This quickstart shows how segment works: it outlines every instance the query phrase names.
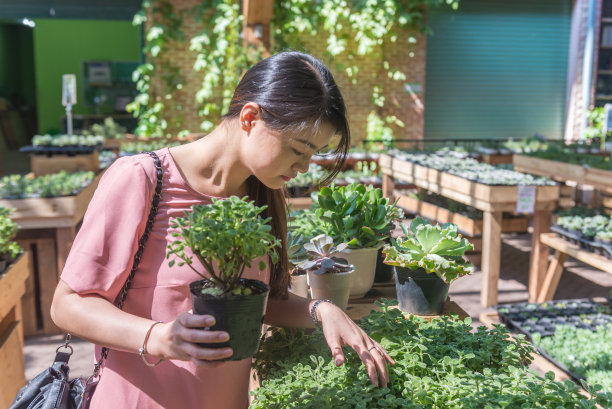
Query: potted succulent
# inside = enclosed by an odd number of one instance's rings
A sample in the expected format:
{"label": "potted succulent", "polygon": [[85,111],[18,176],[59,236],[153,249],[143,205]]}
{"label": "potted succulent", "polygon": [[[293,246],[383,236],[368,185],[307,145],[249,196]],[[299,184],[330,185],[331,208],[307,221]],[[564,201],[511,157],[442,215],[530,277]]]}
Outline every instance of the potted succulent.
{"label": "potted succulent", "polygon": [[334,256],[347,247],[346,242],[335,246],[332,237],[322,234],[311,239],[309,243],[304,244],[304,247],[307,251],[308,259],[299,264],[299,267],[307,271],[308,282],[313,299],[328,299],[332,301],[341,308],[345,310],[348,304],[349,295],[351,287],[351,282],[355,268],[344,259]]}
{"label": "potted succulent", "polygon": [[18,255],[24,251],[13,239],[17,232],[19,226],[10,217],[10,209],[4,207],[0,207],[0,274],[2,274],[11,263],[15,261]]}
{"label": "potted succulent", "polygon": [[288,257],[291,281],[290,284],[289,291],[304,298],[309,298],[309,294],[306,271],[298,266],[302,262],[306,260],[307,256],[307,251],[303,246],[304,236],[296,233],[292,231],[288,231],[287,238]]}
{"label": "potted succulent", "polygon": [[418,315],[425,315],[438,314],[442,312],[447,296],[450,283],[459,277],[469,274],[473,272],[473,266],[463,259],[465,252],[473,249],[473,245],[457,233],[457,226],[450,223],[442,225],[433,225],[418,216],[412,221],[409,232],[404,224],[401,225],[404,234],[403,238],[392,239],[392,243],[384,247],[385,263],[395,266],[397,296],[401,310]]}
{"label": "potted succulent", "polygon": [[318,194],[312,196],[318,218],[326,223],[326,233],[333,238],[334,242],[345,242],[348,246],[342,253],[342,257],[346,258],[350,264],[356,266],[351,291],[351,297],[362,297],[369,291],[373,284],[375,275],[377,252],[394,228],[394,222],[403,216],[403,212],[383,196],[381,189],[354,183],[350,185],[338,187],[334,186],[321,188]]}
{"label": "potted succulent", "polygon": [[[238,360],[250,357],[257,351],[265,307],[270,287],[262,281],[242,278],[244,271],[258,258],[259,270],[264,270],[266,266],[262,258],[268,255],[273,263],[278,261],[278,255],[275,249],[281,244],[271,233],[270,218],[263,219],[260,215],[265,208],[256,206],[253,202],[233,196],[226,199],[213,199],[211,204],[203,205],[195,205],[181,218],[175,218],[170,224],[176,231],[172,235],[178,238],[168,245],[167,258],[171,267],[176,263],[180,266],[187,265],[203,279],[190,283],[190,293],[192,298],[194,314],[209,314],[215,317],[217,323],[210,329],[227,331],[231,336],[227,344],[210,344],[215,347],[230,346],[233,350],[233,355],[228,360]],[[198,260],[201,266],[194,265],[194,259]]]}

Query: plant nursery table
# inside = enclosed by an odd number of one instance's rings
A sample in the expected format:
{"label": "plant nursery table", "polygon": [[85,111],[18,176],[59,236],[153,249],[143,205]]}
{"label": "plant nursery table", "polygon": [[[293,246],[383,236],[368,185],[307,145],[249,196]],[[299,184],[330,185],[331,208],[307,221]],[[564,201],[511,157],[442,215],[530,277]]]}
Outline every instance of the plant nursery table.
{"label": "plant nursery table", "polygon": [[[483,278],[481,294],[481,305],[489,307],[497,304],[500,267],[502,216],[503,212],[515,212],[518,195],[518,186],[496,186],[475,182],[465,178],[423,166],[382,153],[378,161],[383,175],[383,194],[387,197],[395,197],[394,179],[401,180],[483,211],[483,233],[482,264]],[[533,218],[532,222],[533,232],[529,282],[530,300],[535,300],[543,281],[543,271],[547,263],[547,247],[539,241],[539,234],[549,231],[552,211],[555,207],[559,196],[559,186],[536,186]]]}
{"label": "plant nursery table", "polygon": [[0,369],[0,407],[9,407],[18,391],[26,382],[25,376],[23,348],[24,342],[22,308],[21,300],[26,291],[26,281],[30,273],[29,263],[30,259],[28,254],[22,254],[0,277]]}
{"label": "plant nursery table", "polygon": [[590,185],[602,190],[612,191],[612,171],[603,170],[589,167],[552,160],[517,154],[513,156],[513,162],[515,169],[519,171],[548,177],[552,179],[566,181],[573,181],[579,184]]}
{"label": "plant nursery table", "polygon": [[76,195],[50,198],[31,198],[11,200],[0,199],[0,206],[14,209],[11,217],[21,228],[15,240],[28,252],[30,259],[30,276],[27,281],[25,294],[22,300],[24,335],[56,334],[61,332],[53,323],[50,316],[50,308],[54,291],[76,234],[77,225],[81,222],[88,205],[103,173],[101,171],[87,186]]}
{"label": "plant nursery table", "polygon": [[587,264],[608,273],[612,274],[612,261],[608,258],[580,248],[579,246],[559,237],[554,233],[547,233],[539,235],[541,243],[555,250],[555,254],[548,267],[545,274],[543,284],[538,293],[536,301],[541,302],[552,300],[557,288],[564,268],[564,264],[568,256],[570,256]]}

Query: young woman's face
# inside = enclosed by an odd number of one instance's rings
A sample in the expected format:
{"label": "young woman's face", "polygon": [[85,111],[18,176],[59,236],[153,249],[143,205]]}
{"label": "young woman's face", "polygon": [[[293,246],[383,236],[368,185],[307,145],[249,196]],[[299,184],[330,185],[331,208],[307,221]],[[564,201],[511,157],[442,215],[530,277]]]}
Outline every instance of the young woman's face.
{"label": "young woman's face", "polygon": [[276,189],[283,187],[285,183],[293,178],[300,172],[304,173],[308,170],[311,157],[316,152],[326,147],[335,133],[333,126],[326,123],[321,125],[316,133],[312,128],[298,133],[285,134],[269,129],[261,119],[252,129],[247,142],[248,148],[246,160],[251,173],[269,188]]}

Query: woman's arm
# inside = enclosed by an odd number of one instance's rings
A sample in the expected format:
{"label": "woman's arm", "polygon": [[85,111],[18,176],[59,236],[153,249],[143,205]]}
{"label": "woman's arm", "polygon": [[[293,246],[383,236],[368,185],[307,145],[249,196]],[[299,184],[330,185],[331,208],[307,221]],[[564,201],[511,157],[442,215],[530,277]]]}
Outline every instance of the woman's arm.
{"label": "woman's arm", "polygon": [[[82,296],[72,290],[64,281],[60,280],[55,292],[51,308],[51,316],[57,326],[90,342],[118,350],[137,353],[142,344],[148,330],[155,321],[130,314],[121,310],[105,299],[97,296]],[[219,331],[208,331],[203,328],[214,325],[214,318],[206,315],[195,315],[186,312],[179,315],[174,321],[157,325],[152,330],[147,345],[147,354],[159,358],[191,361],[200,366],[212,367],[217,365],[216,360],[228,357],[232,354],[231,348],[201,348],[196,343],[206,343],[223,342],[228,339],[228,333]]]}
{"label": "woman's arm", "polygon": [[[326,341],[338,366],[344,362],[344,355],[341,347],[346,344],[355,350],[365,365],[370,379],[374,385],[386,386],[389,380],[387,367],[387,363],[395,364],[393,360],[379,344],[373,340],[359,327],[337,306],[328,302],[321,302],[316,306],[315,314],[322,327]],[[270,325],[282,327],[314,327],[310,314],[310,310],[315,300],[308,300],[290,293],[288,300],[274,299],[269,299],[266,314],[265,322]]]}

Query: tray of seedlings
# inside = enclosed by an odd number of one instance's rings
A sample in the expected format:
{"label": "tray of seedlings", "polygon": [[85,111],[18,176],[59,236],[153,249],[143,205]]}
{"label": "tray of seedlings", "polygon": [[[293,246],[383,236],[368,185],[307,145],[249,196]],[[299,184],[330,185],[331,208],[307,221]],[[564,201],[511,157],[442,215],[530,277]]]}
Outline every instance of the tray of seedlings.
{"label": "tray of seedlings", "polygon": [[523,303],[501,304],[495,307],[501,320],[509,330],[525,334],[534,345],[540,354],[564,371],[577,382],[585,380],[590,384],[601,384],[605,391],[612,392],[612,326],[612,313],[609,305],[599,303],[589,299],[572,299],[570,300],[558,300],[541,303]]}
{"label": "tray of seedlings", "polygon": [[551,226],[551,231],[555,233],[560,237],[567,241],[578,246],[583,249],[608,258],[612,260],[612,218],[604,215],[584,216],[578,214],[573,216],[565,216],[559,217],[556,225]]}

